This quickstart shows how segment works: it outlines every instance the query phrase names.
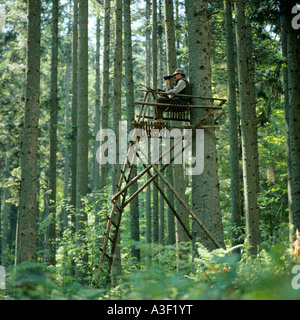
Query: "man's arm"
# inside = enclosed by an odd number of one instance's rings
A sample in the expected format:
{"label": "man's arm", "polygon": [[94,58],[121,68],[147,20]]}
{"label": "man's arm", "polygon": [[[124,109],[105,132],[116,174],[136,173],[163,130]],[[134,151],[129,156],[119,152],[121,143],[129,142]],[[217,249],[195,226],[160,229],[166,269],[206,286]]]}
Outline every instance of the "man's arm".
{"label": "man's arm", "polygon": [[179,81],[175,87],[170,90],[165,93],[167,94],[179,94],[186,86],[186,82],[183,80],[179,80]]}

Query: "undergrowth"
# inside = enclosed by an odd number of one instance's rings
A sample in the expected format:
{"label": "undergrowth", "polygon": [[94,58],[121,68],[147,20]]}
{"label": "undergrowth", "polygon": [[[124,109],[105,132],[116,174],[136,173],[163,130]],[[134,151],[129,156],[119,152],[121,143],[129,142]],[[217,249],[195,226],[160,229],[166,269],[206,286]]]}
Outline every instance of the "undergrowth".
{"label": "undergrowth", "polygon": [[97,288],[91,283],[83,285],[78,283],[70,276],[67,281],[57,276],[59,272],[58,267],[50,268],[42,264],[25,264],[9,268],[6,272],[6,290],[0,291],[0,299],[59,300],[111,300],[120,299],[127,300],[131,299],[138,300],[162,300],[166,299],[179,300],[269,300],[300,299],[300,289],[293,288],[292,281],[295,276],[292,272],[293,266],[299,263],[292,258],[290,250],[285,245],[278,245],[269,250],[262,249],[256,258],[249,257],[242,246],[241,256],[236,255],[233,250],[217,250],[210,252],[200,245],[196,256],[187,263],[182,265],[178,271],[178,256],[174,255],[176,251],[171,245],[164,251],[160,246],[151,249],[158,252],[151,266],[134,268],[125,263],[123,267],[123,272],[114,286],[108,285]]}

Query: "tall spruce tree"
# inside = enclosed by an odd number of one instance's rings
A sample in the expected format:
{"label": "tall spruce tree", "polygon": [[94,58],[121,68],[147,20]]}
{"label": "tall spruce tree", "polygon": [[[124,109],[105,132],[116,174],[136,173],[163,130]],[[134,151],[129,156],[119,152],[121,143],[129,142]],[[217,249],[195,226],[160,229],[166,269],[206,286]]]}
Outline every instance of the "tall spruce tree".
{"label": "tall spruce tree", "polygon": [[[95,94],[96,95],[95,100],[95,114],[94,133],[95,138],[100,130],[100,119],[101,115],[100,106],[100,44],[101,28],[100,12],[99,8],[97,13],[96,30],[96,44],[95,65],[96,69]],[[96,157],[94,157],[93,164],[93,190],[100,190],[100,167]],[[94,153],[95,155],[99,146],[99,142],[95,140],[94,145]]]}
{"label": "tall spruce tree", "polygon": [[40,44],[41,32],[41,0],[28,0],[27,7],[28,20],[27,25],[28,30],[27,34],[26,69],[25,90],[25,108],[21,157],[21,181],[19,223],[19,263],[32,261],[36,261],[36,244],[37,240],[36,236],[37,228],[36,222],[37,216],[37,203],[36,199],[37,191],[37,162],[38,140],[39,112],[40,82],[40,56],[41,48]]}
{"label": "tall spruce tree", "polygon": [[227,78],[228,94],[229,116],[229,129],[230,151],[230,162],[231,184],[231,209],[233,233],[233,245],[238,244],[241,233],[241,205],[240,182],[239,157],[238,128],[236,92],[235,65],[234,42],[232,11],[232,5],[229,1],[224,1],[225,13],[226,50],[227,66]]}
{"label": "tall spruce tree", "polygon": [[[116,138],[116,146],[119,146],[119,139],[120,135],[119,128],[119,124],[121,120],[121,107],[122,85],[122,58],[123,54],[122,27],[122,0],[116,0],[115,5],[115,44],[114,67],[113,97],[114,114],[113,121],[114,130]],[[118,233],[118,243],[114,253],[115,257],[113,261],[112,267],[113,281],[116,281],[117,276],[121,274],[121,265],[120,242],[120,233]],[[119,151],[116,151],[116,163],[113,168],[112,183],[112,190],[115,195],[120,176]],[[118,216],[120,213],[116,210],[114,219],[118,222]]]}
{"label": "tall spruce tree", "polygon": [[[293,224],[296,229],[300,230],[300,167],[299,169],[300,161],[300,100],[300,45],[299,46],[300,38],[300,32],[292,27],[291,23],[287,23],[287,58],[288,80],[289,126],[289,135],[290,149],[291,169],[292,173],[291,178],[292,200]],[[286,17],[288,22],[293,20],[292,12],[292,8],[296,5],[296,1],[288,1],[283,4],[283,13]]]}
{"label": "tall spruce tree", "polygon": [[[126,86],[126,99],[127,121],[127,127],[128,133],[134,128],[132,123],[135,119],[134,98],[133,66],[132,51],[131,19],[131,13],[130,0],[123,0],[124,24],[124,59]],[[139,209],[138,196],[131,201],[130,206],[130,221],[131,239],[137,242],[140,240],[139,229]],[[131,256],[135,258],[140,263],[140,250],[136,248],[136,245],[134,244],[131,249]],[[137,182],[130,187],[130,196],[137,190]],[[131,177],[137,176],[137,168],[135,164],[132,169]]]}
{"label": "tall spruce tree", "polygon": [[[84,206],[83,197],[87,196],[88,190],[88,1],[83,0],[79,0],[79,24],[78,61],[78,98],[77,121],[77,157],[76,190],[76,230],[79,235],[83,236],[87,219],[87,213],[83,210]],[[86,271],[84,267],[77,268],[78,273],[77,275],[79,280],[84,276],[83,272]],[[88,258],[87,250],[83,257],[83,262],[87,263]]]}
{"label": "tall spruce tree", "polygon": [[259,224],[259,216],[257,200],[257,189],[256,172],[255,151],[253,141],[254,141],[253,116],[250,94],[250,87],[249,72],[246,47],[247,42],[246,37],[245,8],[245,1],[241,1],[235,3],[236,25],[237,52],[238,58],[239,98],[240,96],[241,124],[241,133],[243,165],[244,199],[245,197],[245,210],[247,234],[247,245],[248,253],[252,256],[256,256],[260,239]]}
{"label": "tall spruce tree", "polygon": [[49,202],[50,200],[49,209],[50,218],[49,231],[49,235],[48,239],[49,243],[49,261],[51,265],[55,265],[56,261],[56,200],[57,166],[57,138],[58,104],[58,85],[57,81],[58,73],[58,27],[59,5],[59,0],[52,0],[52,35],[51,68],[51,85],[50,108],[50,145],[49,178],[49,185],[50,191]]}
{"label": "tall spruce tree", "polygon": [[[290,137],[289,104],[289,96],[288,71],[287,66],[284,66],[283,71],[283,87],[284,91],[285,113],[286,135],[287,166],[287,182],[288,196],[289,218],[289,236],[290,242],[293,242],[294,237],[295,233],[293,222],[292,198],[292,189],[291,184],[292,178],[291,162],[290,141]],[[289,24],[288,17],[282,13],[281,20],[281,31],[282,51],[283,57],[287,62],[287,44],[288,22]],[[280,9],[283,10],[283,8]]]}
{"label": "tall spruce tree", "polygon": [[[76,210],[76,201],[77,195],[76,191],[77,171],[77,120],[78,98],[78,36],[78,0],[74,0],[73,5],[72,30],[72,107],[71,116],[72,130],[71,153],[71,193],[70,204]],[[76,218],[74,212],[71,216],[72,223],[71,228],[72,232],[75,233],[76,227]],[[74,256],[72,262],[71,273],[74,274],[75,270],[74,265],[75,267]]]}
{"label": "tall spruce tree", "polygon": [[[168,74],[172,74],[177,67],[177,62],[175,36],[174,10],[173,1],[166,0],[164,3],[165,13],[165,26],[166,44],[166,48],[167,64]],[[173,172],[173,179],[174,187],[181,197],[186,200],[185,191],[184,173],[182,164],[174,164],[174,162],[172,166]],[[176,199],[174,201],[176,211],[179,215],[188,228],[189,222],[189,216],[183,205]],[[188,236],[185,231],[183,227],[177,221],[176,226],[176,233],[178,242],[187,241],[189,240]]]}
{"label": "tall spruce tree", "polygon": [[[110,81],[109,77],[110,59],[110,29],[111,7],[111,0],[104,0],[104,16],[103,39],[103,52],[102,75],[102,80],[101,103],[101,129],[108,129],[108,121],[109,99]],[[107,187],[108,166],[107,164],[102,164],[100,167],[100,189],[103,189],[106,185]]]}
{"label": "tall spruce tree", "polygon": [[[219,243],[220,245],[224,245],[223,227],[220,204],[220,190],[217,163],[216,138],[215,133],[213,129],[205,129],[204,136],[204,170],[202,175],[192,175],[192,204],[193,210],[211,233]],[[188,25],[188,41],[190,50],[189,53],[189,69],[190,81],[194,84],[193,91],[193,95],[212,98],[211,81],[210,48],[209,23],[208,0],[187,0],[186,5]],[[215,245],[197,223],[193,223],[193,244],[200,242],[210,250],[216,249]],[[191,113],[191,121],[194,125],[207,114],[201,109],[193,109]],[[193,152],[195,155],[196,140],[196,136],[193,136]],[[214,120],[210,119],[206,121],[208,125]],[[192,104],[197,104],[195,100]]]}

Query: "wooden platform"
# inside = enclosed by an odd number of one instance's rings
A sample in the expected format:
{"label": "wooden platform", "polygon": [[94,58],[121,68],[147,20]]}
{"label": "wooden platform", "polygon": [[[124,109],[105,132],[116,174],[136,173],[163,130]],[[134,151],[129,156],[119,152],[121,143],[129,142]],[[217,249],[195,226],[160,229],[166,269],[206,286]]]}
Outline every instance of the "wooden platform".
{"label": "wooden platform", "polygon": [[[139,114],[137,117],[137,121],[133,122],[134,127],[146,130],[150,135],[152,129],[164,128],[170,130],[175,128],[182,129],[188,129],[192,127],[181,124],[177,126],[169,124],[171,121],[186,122],[191,123],[191,109],[202,109],[207,111],[207,116],[203,116],[203,121],[200,119],[201,126],[198,128],[207,129],[220,129],[216,125],[218,120],[225,115],[225,113],[222,108],[223,105],[226,101],[226,99],[212,98],[188,95],[183,95],[177,94],[176,97],[187,97],[199,100],[204,103],[202,104],[191,105],[190,103],[185,104],[179,103],[175,100],[170,103],[157,103],[157,95],[161,92],[153,90],[140,90],[146,92],[144,101],[135,101],[134,105],[141,105],[141,109]],[[154,110],[151,112],[153,116],[149,115],[147,111],[149,107],[153,108],[160,107],[164,107],[163,116],[164,124],[153,123],[154,119]],[[205,125],[203,122],[209,118],[213,118],[213,125]],[[151,93],[154,101],[148,101],[148,94]]]}
{"label": "wooden platform", "polygon": [[187,105],[181,104],[171,104],[165,103],[147,102],[135,101],[134,104],[141,105],[153,106],[154,107],[158,106],[174,108],[183,109],[199,108],[208,109],[222,109],[222,106],[208,105],[195,105],[185,104]]}
{"label": "wooden platform", "polygon": [[[142,129],[146,131],[148,135],[151,135],[152,132],[151,131],[155,129],[157,130],[161,130],[165,129],[169,130],[176,129],[191,129],[195,126],[189,125],[182,125],[184,126],[176,125],[172,125],[168,123],[164,123],[144,122],[137,122],[135,121],[131,123],[135,126],[133,127],[137,128]],[[197,126],[197,129],[220,129],[220,127],[219,126],[211,125],[204,125],[200,124],[202,125]]]}

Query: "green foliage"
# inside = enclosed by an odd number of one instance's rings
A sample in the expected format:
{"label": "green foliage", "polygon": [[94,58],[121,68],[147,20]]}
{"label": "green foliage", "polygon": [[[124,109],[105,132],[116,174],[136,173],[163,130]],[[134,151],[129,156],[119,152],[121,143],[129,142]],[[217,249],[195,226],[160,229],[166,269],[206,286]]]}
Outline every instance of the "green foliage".
{"label": "green foliage", "polygon": [[[68,284],[74,280],[70,276],[71,270],[74,268],[73,263],[75,262],[82,272],[87,275],[86,281],[87,283],[91,281],[93,277],[93,271],[99,262],[100,256],[100,244],[103,238],[104,231],[106,226],[106,218],[108,214],[109,206],[108,193],[106,189],[102,192],[96,192],[88,194],[83,200],[84,206],[82,210],[75,212],[74,208],[70,207],[66,207],[69,219],[68,220],[69,227],[64,230],[58,246],[57,255],[57,266],[58,279]],[[87,216],[87,221],[85,224],[85,228],[79,232],[74,231],[74,226],[71,218],[74,214],[75,217],[85,213]],[[86,264],[84,260],[86,255],[88,256],[88,263]]]}
{"label": "green foliage", "polygon": [[[193,249],[190,244],[170,245],[145,245],[145,193],[140,193],[140,242],[133,242],[130,238],[129,207],[124,211],[121,227],[122,276],[118,279],[118,285],[112,287],[102,283],[102,290],[92,289],[100,257],[100,249],[110,208],[111,189],[90,193],[84,200],[84,208],[77,212],[67,204],[70,199],[65,199],[63,172],[65,163],[64,154],[66,149],[70,150],[71,135],[65,127],[66,112],[64,106],[71,98],[66,91],[67,65],[71,51],[71,28],[72,2],[61,4],[59,54],[59,98],[57,204],[57,263],[55,268],[42,264],[29,264],[7,269],[7,291],[0,290],[0,299],[247,299],[276,299],[297,298],[298,291],[291,289],[291,270],[293,265],[288,252],[288,215],[285,119],[282,86],[282,69],[286,63],[282,56],[279,29],[278,1],[247,1],[247,18],[252,24],[254,50],[260,172],[260,190],[259,197],[261,244],[260,252],[256,259],[248,257],[246,247],[241,247],[240,261],[231,249],[227,252],[220,250],[209,252],[199,244],[197,255],[193,257]],[[7,0],[5,4],[6,14],[6,28],[0,31],[0,102],[1,106],[0,145],[0,187],[10,189],[6,203],[10,206],[9,238],[13,240],[13,218],[17,221],[20,175],[20,153],[24,106],[24,82],[26,31],[26,0]],[[48,178],[49,146],[49,120],[51,53],[51,1],[43,1],[42,15],[41,82],[39,135],[39,187],[38,262],[47,261],[47,249],[46,236],[51,216],[47,216]],[[224,32],[224,11],[222,2],[210,3],[212,80],[214,97],[227,98],[226,68]],[[226,247],[231,247],[233,230],[231,223],[230,172],[230,147],[228,139],[228,117],[224,116],[219,122],[221,129],[217,130],[221,203]],[[139,83],[145,84],[145,5],[135,0],[132,4],[133,38],[133,60],[135,95],[136,100],[142,98]],[[184,11],[184,2],[179,2],[179,18],[176,22],[176,38],[179,43],[177,55],[179,65],[188,69],[188,54],[186,21]],[[95,141],[93,130],[95,91],[95,72],[94,67],[95,43],[91,40],[89,56],[89,87],[90,147]],[[87,216],[86,228],[80,233],[75,231],[74,218],[83,213]],[[74,262],[86,276],[85,285],[76,282]],[[91,18],[97,7],[97,15],[103,16],[103,2],[93,1]],[[138,264],[131,256],[132,245],[141,250],[141,260]],[[6,246],[11,251],[7,255],[9,261],[14,261],[14,242]],[[4,171],[6,158],[10,159],[9,173]],[[160,21],[158,28],[161,33],[161,39],[164,47],[164,34]],[[245,239],[244,220],[243,216],[241,243]],[[167,69],[163,51],[162,70]],[[64,211],[67,215],[67,226],[63,226]],[[91,27],[90,38],[95,38],[95,30]],[[123,115],[126,107],[125,98],[123,93]],[[91,164],[95,155],[91,152],[89,158]],[[10,151],[6,151],[6,142],[10,143]],[[147,262],[146,257],[151,254],[151,263]],[[191,197],[190,186],[186,193]],[[92,186],[92,177],[88,179]],[[84,261],[87,254],[88,262]]]}
{"label": "green foliage", "polygon": [[[138,268],[134,268],[128,264],[123,264],[124,271],[116,286],[104,285],[99,289],[89,285],[81,285],[70,276],[67,281],[60,273],[64,266],[58,264],[56,268],[50,267],[43,264],[27,263],[7,270],[6,290],[0,293],[3,299],[56,300],[109,300],[114,299],[163,300],[167,299],[178,300],[247,300],[298,299],[299,292],[291,287],[292,276],[291,271],[296,262],[292,261],[290,257],[291,251],[284,245],[277,245],[268,250],[262,249],[256,258],[247,256],[247,251],[245,247],[241,247],[242,251],[241,260],[234,252],[236,248],[228,250],[219,249],[210,252],[199,244],[196,256],[190,262],[184,264],[184,270],[178,271],[174,262],[180,260],[176,245],[164,247],[152,245],[151,250],[153,257],[151,266],[146,268],[142,265]],[[184,258],[184,252],[189,249],[187,245],[183,245],[179,251],[180,256]],[[142,251],[148,249],[143,246]]]}
{"label": "green foliage", "polygon": [[103,297],[105,299],[117,299],[160,300],[170,299],[185,300],[249,300],[298,299],[299,292],[293,289],[291,283],[292,279],[291,272],[293,264],[290,258],[290,254],[285,246],[279,245],[268,251],[262,249],[257,258],[248,257],[245,250],[243,250],[242,259],[238,261],[238,256],[233,253],[234,249],[226,251],[222,250],[216,250],[210,253],[204,248],[200,246],[198,251],[199,257],[189,264],[193,271],[187,273],[175,271],[167,266],[172,262],[161,264],[155,264],[151,267],[144,270],[132,272],[127,276],[120,279],[119,285],[110,289]]}
{"label": "green foliage", "polygon": [[7,282],[6,299],[39,300],[90,300],[99,298],[102,294],[103,290],[87,288],[77,283],[62,286],[60,282],[56,278],[56,270],[52,268],[52,269],[43,264],[29,263],[19,265],[15,268],[11,268],[8,273]]}

